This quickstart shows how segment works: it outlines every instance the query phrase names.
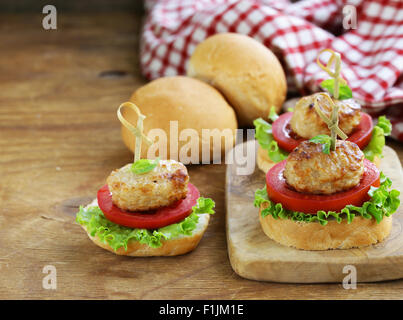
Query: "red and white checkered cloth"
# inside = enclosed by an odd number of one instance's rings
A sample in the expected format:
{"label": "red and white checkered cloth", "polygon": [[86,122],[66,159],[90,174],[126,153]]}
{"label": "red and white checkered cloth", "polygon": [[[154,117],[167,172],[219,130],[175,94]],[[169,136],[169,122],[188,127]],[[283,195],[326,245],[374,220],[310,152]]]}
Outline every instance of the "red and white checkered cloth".
{"label": "red and white checkered cloth", "polygon": [[[287,0],[146,0],[148,16],[144,26],[141,45],[141,65],[143,74],[149,79],[186,73],[187,63],[196,45],[213,34],[227,32],[235,32],[248,35],[259,41],[272,50],[280,60],[286,72],[289,90],[305,94],[319,90],[319,83],[329,76],[317,66],[315,61],[319,51],[327,47],[342,54],[342,75],[353,90],[354,98],[371,114],[386,114],[394,123],[393,136],[403,141],[403,0],[305,0],[293,3]],[[346,14],[352,7],[357,11],[357,29],[343,29],[343,24],[348,18]],[[354,6],[345,8],[346,4]]]}

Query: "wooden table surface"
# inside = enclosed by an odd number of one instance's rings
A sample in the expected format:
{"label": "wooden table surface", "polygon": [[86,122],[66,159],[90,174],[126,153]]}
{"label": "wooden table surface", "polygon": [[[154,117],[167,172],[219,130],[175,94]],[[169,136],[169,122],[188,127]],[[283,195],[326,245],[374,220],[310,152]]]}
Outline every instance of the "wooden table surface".
{"label": "wooden table surface", "polygon": [[[403,298],[403,280],[381,283],[359,284],[356,290],[346,290],[339,284],[300,285],[257,282],[241,278],[233,272],[228,259],[225,230],[225,165],[193,166],[189,168],[192,182],[197,185],[204,196],[214,198],[217,204],[216,212],[207,231],[198,248],[192,253],[179,257],[131,258],[116,256],[94,245],[74,219],[78,206],[87,203],[94,197],[110,171],[131,161],[132,157],[120,138],[120,125],[116,117],[116,107],[128,98],[134,89],[147,82],[140,75],[138,60],[139,49],[140,17],[135,14],[59,14],[57,31],[42,30],[42,15],[22,14],[0,16],[0,208],[0,299],[50,298],[75,299],[100,298],[163,299],[364,299]],[[46,290],[42,288],[43,268],[47,265],[54,265],[57,270],[57,290]],[[399,155],[403,160],[403,146],[395,142],[389,142]]]}

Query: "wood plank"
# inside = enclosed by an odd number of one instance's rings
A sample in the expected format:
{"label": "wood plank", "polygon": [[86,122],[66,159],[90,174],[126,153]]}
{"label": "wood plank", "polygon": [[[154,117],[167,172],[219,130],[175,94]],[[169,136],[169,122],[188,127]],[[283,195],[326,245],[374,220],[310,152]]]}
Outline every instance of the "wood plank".
{"label": "wood plank", "polygon": [[[343,268],[348,265],[354,265],[357,271],[357,278],[359,282],[368,282],[397,279],[403,278],[403,206],[393,216],[393,226],[390,236],[383,242],[373,246],[346,250],[308,251],[299,250],[279,244],[267,237],[262,230],[258,216],[258,209],[253,206],[254,192],[265,184],[265,175],[257,166],[251,175],[237,175],[238,165],[235,163],[227,166],[227,184],[226,197],[227,215],[226,219],[229,256],[233,268],[237,274],[248,279],[268,281],[299,283],[316,283],[341,282],[346,275],[343,272]],[[403,178],[401,165],[396,153],[389,147],[385,147],[381,165],[381,169],[393,182],[393,187],[400,191],[403,191]],[[247,144],[252,144],[257,151],[257,141],[249,141],[235,146],[241,150],[248,148]],[[249,156],[249,161],[255,161],[256,153]]]}
{"label": "wood plank", "polygon": [[[97,0],[75,1],[53,0],[51,4],[54,5],[59,13],[72,12],[76,12],[80,13],[87,12],[114,12],[118,11],[123,12],[143,11],[143,1],[139,0],[134,1],[130,0],[116,0],[112,1],[108,0]],[[34,13],[41,13],[43,6],[49,3],[43,1],[31,0],[21,0],[17,1],[13,0],[2,0],[0,3],[0,12],[5,12],[9,13],[14,12],[25,13],[29,12]]]}

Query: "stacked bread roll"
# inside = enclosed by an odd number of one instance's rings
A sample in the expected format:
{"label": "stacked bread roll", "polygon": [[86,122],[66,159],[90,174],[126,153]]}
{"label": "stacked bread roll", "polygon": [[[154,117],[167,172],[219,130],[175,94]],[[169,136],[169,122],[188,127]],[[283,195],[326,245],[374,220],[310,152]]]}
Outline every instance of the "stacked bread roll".
{"label": "stacked bread roll", "polygon": [[[272,106],[279,112],[285,99],[287,87],[284,72],[278,60],[270,50],[257,41],[247,36],[231,33],[222,33],[208,38],[197,46],[191,57],[187,70],[187,77],[181,76],[166,77],[157,79],[136,90],[130,100],[138,105],[147,119],[144,123],[144,132],[149,135],[150,130],[158,128],[166,132],[167,150],[151,150],[143,146],[143,157],[156,157],[172,159],[185,158],[184,163],[207,163],[222,156],[235,142],[236,130],[238,126],[252,126],[253,120],[259,117],[267,117]],[[131,133],[123,126],[122,133],[124,142],[129,149],[133,151],[134,143]],[[137,120],[135,113],[127,109],[124,114],[125,118],[134,124]],[[203,137],[203,130],[211,130]],[[185,152],[193,153],[186,158]],[[213,143],[214,139],[222,143]]]}

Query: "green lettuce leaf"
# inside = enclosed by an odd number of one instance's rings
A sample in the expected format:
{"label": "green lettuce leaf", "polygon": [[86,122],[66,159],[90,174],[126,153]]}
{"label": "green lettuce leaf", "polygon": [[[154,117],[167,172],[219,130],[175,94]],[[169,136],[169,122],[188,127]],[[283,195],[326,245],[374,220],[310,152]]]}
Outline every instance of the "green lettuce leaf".
{"label": "green lettuce leaf", "polygon": [[384,133],[385,136],[389,136],[391,133],[392,129],[392,125],[389,119],[386,118],[386,116],[380,116],[378,119],[377,125],[376,126],[380,127],[383,129]]}
{"label": "green lettuce leaf", "polygon": [[392,126],[389,120],[384,116],[380,116],[376,125],[374,126],[371,139],[368,145],[363,151],[366,158],[372,161],[374,160],[375,156],[382,158],[383,156],[382,154],[385,143],[385,136],[389,136],[392,130]]}
{"label": "green lettuce leaf", "polygon": [[[347,84],[343,84],[339,82],[339,100],[343,100],[352,98],[352,91]],[[321,87],[325,89],[333,96],[334,96],[334,84],[335,80],[333,79],[328,79],[321,82]]]}
{"label": "green lettuce leaf", "polygon": [[[280,162],[288,157],[288,153],[280,148],[278,147],[278,143],[274,139],[272,133],[272,125],[263,119],[259,118],[254,120],[255,132],[255,137],[262,148],[263,149],[268,151],[269,158],[274,162]],[[269,118],[270,120],[275,121],[278,117],[274,110],[273,106],[270,111]]]}
{"label": "green lettuce leaf", "polygon": [[276,112],[275,109],[275,108],[273,105],[270,110],[268,118],[273,122],[279,118],[279,117]]}
{"label": "green lettuce leaf", "polygon": [[200,197],[200,199],[199,197],[197,203],[192,209],[194,214],[202,214],[206,213],[210,214],[214,214],[214,212],[213,208],[215,207],[215,202],[212,200],[213,199]]}
{"label": "green lettuce leaf", "polygon": [[162,246],[162,240],[169,240],[182,235],[188,236],[192,234],[196,227],[199,219],[199,214],[214,214],[214,209],[215,204],[212,199],[200,197],[197,201],[197,203],[192,209],[192,213],[182,221],[154,230],[131,228],[119,225],[112,222],[105,218],[104,214],[98,206],[92,206],[85,208],[81,206],[76,216],[76,220],[79,224],[84,225],[91,236],[98,236],[102,242],[111,246],[115,251],[122,247],[127,250],[128,241],[136,241],[154,248]]}
{"label": "green lettuce leaf", "polygon": [[364,202],[361,207],[350,205],[348,205],[339,212],[331,211],[319,211],[315,214],[310,214],[284,209],[281,203],[273,203],[268,197],[266,187],[256,190],[255,195],[254,206],[259,207],[264,203],[268,204],[267,208],[263,209],[261,212],[262,217],[266,217],[268,215],[272,215],[273,218],[289,219],[293,221],[299,221],[308,223],[313,222],[317,222],[324,226],[327,224],[330,218],[334,218],[340,224],[344,218],[349,225],[352,222],[355,216],[359,215],[364,218],[369,219],[374,218],[379,224],[385,215],[387,217],[396,212],[400,204],[399,191],[394,189],[389,190],[392,184],[391,180],[381,173],[381,183],[379,187],[372,187],[368,193],[372,198],[368,201]]}
{"label": "green lettuce leaf", "polygon": [[284,160],[288,157],[289,153],[280,148],[275,140],[272,140],[272,141],[269,146],[268,153],[269,156],[272,161],[276,163],[280,162]]}

